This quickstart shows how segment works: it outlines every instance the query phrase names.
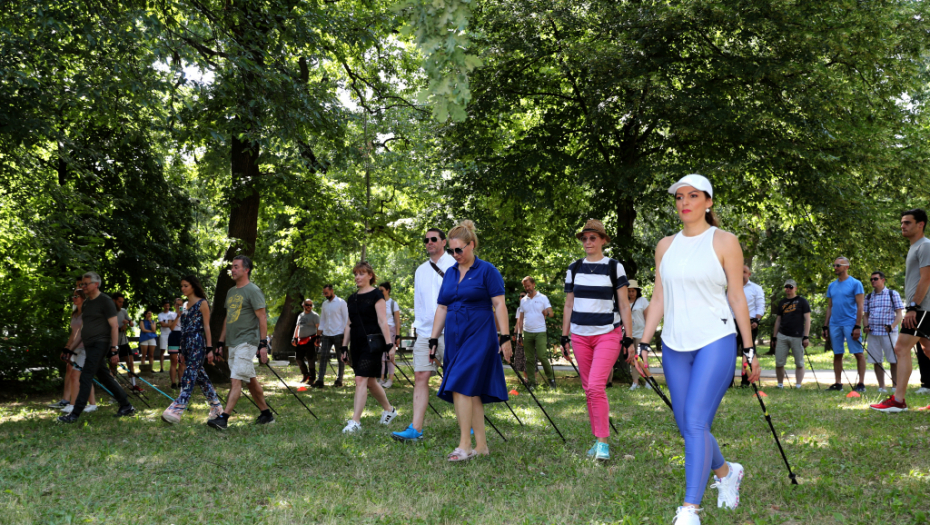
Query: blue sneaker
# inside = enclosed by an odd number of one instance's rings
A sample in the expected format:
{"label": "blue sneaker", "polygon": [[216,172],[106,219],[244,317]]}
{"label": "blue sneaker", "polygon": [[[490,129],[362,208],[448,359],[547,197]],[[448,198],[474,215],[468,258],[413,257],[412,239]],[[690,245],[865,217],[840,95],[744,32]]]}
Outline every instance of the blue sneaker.
{"label": "blue sneaker", "polygon": [[596,440],[594,444],[587,452],[587,456],[590,457],[594,457],[597,451],[598,442]]}
{"label": "blue sneaker", "polygon": [[598,442],[596,446],[595,459],[601,461],[605,461],[610,459],[609,447],[608,443]]}
{"label": "blue sneaker", "polygon": [[423,435],[423,432],[418,431],[410,424],[404,431],[400,432],[392,432],[391,437],[396,440],[404,442],[409,441],[417,441],[421,439]]}

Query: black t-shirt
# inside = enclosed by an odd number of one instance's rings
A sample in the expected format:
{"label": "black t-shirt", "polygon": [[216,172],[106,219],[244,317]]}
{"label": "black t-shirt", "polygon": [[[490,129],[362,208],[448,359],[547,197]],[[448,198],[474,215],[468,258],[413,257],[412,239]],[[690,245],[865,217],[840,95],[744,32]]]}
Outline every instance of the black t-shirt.
{"label": "black t-shirt", "polygon": [[383,301],[384,297],[380,289],[376,288],[365,294],[354,293],[347,300],[347,306],[349,317],[351,324],[351,338],[361,338],[367,335],[378,334],[382,334],[381,328],[379,324],[375,305],[379,299]]}
{"label": "black t-shirt", "polygon": [[778,305],[776,315],[780,316],[779,333],[791,337],[802,337],[804,328],[804,315],[811,312],[809,304],[806,299],[801,296],[797,296],[792,299],[782,299]]}
{"label": "black t-shirt", "polygon": [[112,331],[108,319],[116,317],[118,312],[114,303],[110,296],[101,292],[95,300],[85,299],[82,308],[82,320],[81,337],[85,346],[92,343],[102,340],[106,340],[109,346]]}

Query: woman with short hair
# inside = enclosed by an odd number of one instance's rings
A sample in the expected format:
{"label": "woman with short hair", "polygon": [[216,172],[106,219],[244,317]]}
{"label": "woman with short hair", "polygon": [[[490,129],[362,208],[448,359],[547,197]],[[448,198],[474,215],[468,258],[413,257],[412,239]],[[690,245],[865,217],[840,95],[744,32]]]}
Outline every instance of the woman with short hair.
{"label": "woman with short hair", "polygon": [[[484,404],[507,401],[508,396],[502,363],[499,354],[509,363],[511,358],[511,340],[503,279],[497,268],[475,256],[478,242],[473,221],[465,220],[451,230],[447,235],[456,263],[445,272],[439,294],[430,343],[431,358],[437,352],[439,335],[445,330],[444,375],[437,397],[454,404],[460,432],[460,443],[447,457],[450,462],[467,461],[479,455],[489,455],[484,422]],[[498,338],[496,325],[500,326],[502,335]],[[471,430],[474,430],[475,446],[471,441]]]}
{"label": "woman with short hair", "polygon": [[147,358],[150,366],[154,366],[154,353],[158,338],[156,325],[153,319],[153,313],[150,309],[146,309],[143,315],[144,317],[139,326],[140,330],[139,345],[141,356],[141,360],[140,367],[145,365]]}

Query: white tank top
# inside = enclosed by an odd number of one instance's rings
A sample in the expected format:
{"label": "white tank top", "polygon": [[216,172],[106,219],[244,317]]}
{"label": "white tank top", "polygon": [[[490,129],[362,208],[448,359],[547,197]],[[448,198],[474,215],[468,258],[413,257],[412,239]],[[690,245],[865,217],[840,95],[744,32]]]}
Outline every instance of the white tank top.
{"label": "white tank top", "polygon": [[713,241],[716,227],[711,227],[702,234],[689,238],[681,232],[675,236],[660,265],[660,274],[663,288],[664,308],[664,324],[661,336],[664,344],[670,349],[677,351],[695,351],[725,336],[737,333],[726,293],[727,281],[726,276],[713,247]]}

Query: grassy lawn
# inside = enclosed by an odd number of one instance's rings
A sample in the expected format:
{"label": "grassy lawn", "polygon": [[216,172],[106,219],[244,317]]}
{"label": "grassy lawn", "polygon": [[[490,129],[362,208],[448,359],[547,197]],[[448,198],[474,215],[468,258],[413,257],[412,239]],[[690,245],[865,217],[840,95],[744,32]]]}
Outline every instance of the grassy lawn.
{"label": "grassy lawn", "polygon": [[[227,433],[221,434],[203,425],[208,411],[198,390],[195,408],[178,426],[168,427],[158,417],[169,401],[148,390],[155,409],[141,410],[138,418],[114,420],[112,405],[82,417],[79,425],[64,426],[54,423],[55,412],[43,407],[53,396],[19,399],[0,408],[0,523],[118,523],[122,524],[241,523],[376,523],[385,524],[436,523],[540,524],[559,523],[669,524],[684,495],[683,444],[669,410],[653,392],[609,388],[612,415],[620,434],[611,436],[613,461],[598,466],[584,456],[593,441],[578,379],[561,379],[557,390],[540,389],[538,396],[569,441],[564,445],[524,391],[510,402],[526,426],[520,427],[503,405],[489,407],[488,414],[506,436],[506,443],[489,429],[491,455],[462,464],[447,464],[444,456],[455,447],[458,435],[451,406],[434,398],[431,402],[444,416],[427,415],[427,439],[418,444],[399,444],[388,438],[389,430],[401,430],[409,423],[412,389],[400,377],[388,394],[401,416],[388,430],[377,424],[381,409],[370,399],[361,435],[344,437],[340,431],[351,412],[352,388],[300,393],[321,419],[316,421],[262,368],[269,401],[281,414],[275,425],[253,426],[257,411],[243,399]],[[879,400],[873,389],[860,399],[846,399],[842,393],[819,392],[809,383],[801,391],[768,389],[767,404],[801,486],[792,486],[757,401],[746,390],[732,389],[724,399],[713,429],[726,457],[746,466],[740,508],[729,513],[716,508],[716,491],[706,491],[704,524],[930,524],[926,494],[930,488],[930,413],[912,411],[891,416],[867,410],[867,404]],[[928,404],[930,396],[911,396],[912,407]],[[280,368],[291,381],[299,379],[296,367]]]}

